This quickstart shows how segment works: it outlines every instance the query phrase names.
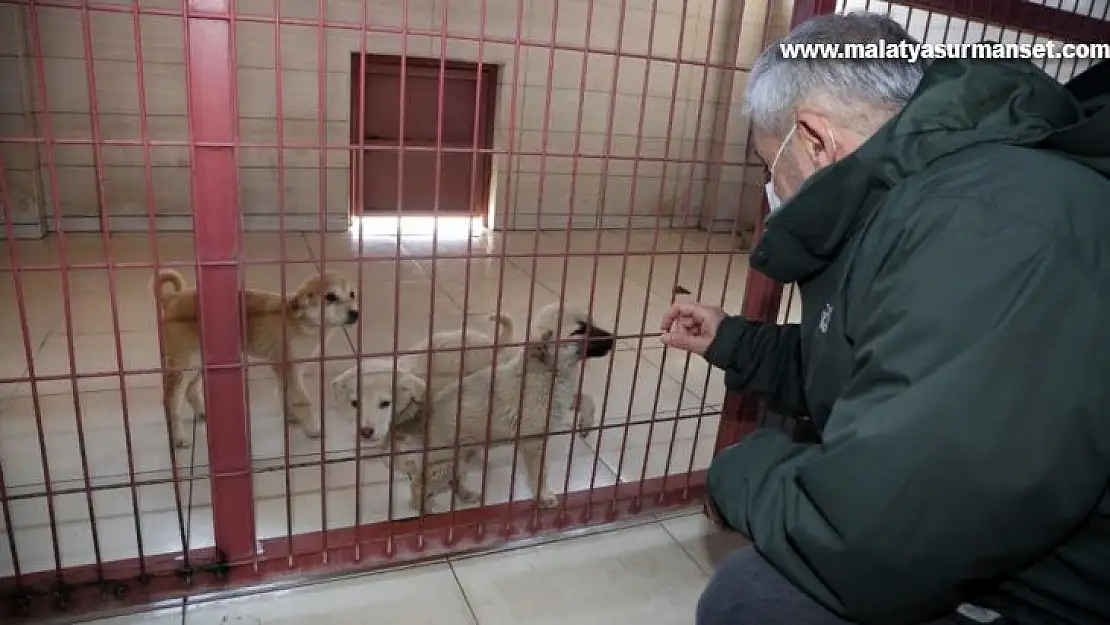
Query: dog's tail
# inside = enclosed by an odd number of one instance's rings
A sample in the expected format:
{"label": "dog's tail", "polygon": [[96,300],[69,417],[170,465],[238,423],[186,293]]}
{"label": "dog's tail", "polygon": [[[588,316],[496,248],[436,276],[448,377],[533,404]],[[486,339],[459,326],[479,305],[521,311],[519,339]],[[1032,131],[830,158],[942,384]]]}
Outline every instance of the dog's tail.
{"label": "dog's tail", "polygon": [[[179,292],[183,290],[185,286],[184,278],[180,273],[172,269],[162,269],[154,278],[151,288],[155,297],[160,304],[164,304],[167,295]],[[166,292],[163,287],[167,284],[172,285],[172,291]]]}
{"label": "dog's tail", "polygon": [[499,330],[497,338],[498,343],[512,342],[514,337],[515,329],[515,323],[511,316],[503,313],[499,314],[490,313],[487,317],[488,320],[495,323],[499,326]]}

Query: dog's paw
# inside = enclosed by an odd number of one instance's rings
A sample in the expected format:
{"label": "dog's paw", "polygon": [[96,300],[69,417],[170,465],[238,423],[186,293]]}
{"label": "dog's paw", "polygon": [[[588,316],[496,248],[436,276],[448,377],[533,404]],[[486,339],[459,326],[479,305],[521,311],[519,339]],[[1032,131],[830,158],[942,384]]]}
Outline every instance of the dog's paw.
{"label": "dog's paw", "polygon": [[303,432],[308,439],[319,439],[321,436],[321,427],[319,423],[308,421],[310,422],[301,422]]}
{"label": "dog's paw", "polygon": [[180,449],[187,449],[191,447],[191,442],[186,436],[180,435],[182,436],[174,436],[173,441],[175,448]]}
{"label": "dog's paw", "polygon": [[455,490],[456,495],[459,502],[465,505],[473,505],[479,503],[481,498],[480,493],[466,487],[458,486]]}
{"label": "dog's paw", "polygon": [[558,497],[549,491],[540,492],[538,499],[538,507],[545,509],[549,509],[557,507],[559,505],[559,501]]}
{"label": "dog's paw", "polygon": [[439,506],[434,502],[434,496],[428,496],[423,499],[423,504],[417,513],[422,516],[426,515],[435,514],[442,512]]}

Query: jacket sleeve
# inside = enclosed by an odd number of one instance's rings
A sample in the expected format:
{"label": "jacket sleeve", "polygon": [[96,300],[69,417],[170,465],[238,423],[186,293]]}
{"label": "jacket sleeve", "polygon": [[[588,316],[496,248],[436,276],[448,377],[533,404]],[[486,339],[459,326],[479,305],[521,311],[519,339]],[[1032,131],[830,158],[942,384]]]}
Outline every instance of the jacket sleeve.
{"label": "jacket sleeve", "polygon": [[896,252],[886,259],[849,329],[855,344],[855,374],[832,409],[822,445],[798,446],[777,432],[762,431],[723,451],[710,465],[708,490],[724,521],[750,538],[759,551],[787,577],[835,613],[865,625],[917,623],[952,612],[969,583],[1006,576],[1041,560],[1089,515],[1105,491],[1110,451],[1110,388],[1109,309],[1094,283],[1074,263],[1069,245],[1015,218],[1000,220],[976,203],[945,200],[944,206],[928,202],[919,210],[942,213],[925,225],[904,228]]}
{"label": "jacket sleeve", "polygon": [[774,411],[791,416],[804,415],[807,411],[805,399],[800,337],[800,326],[796,324],[779,325],[748,320],[738,315],[723,319],[719,326],[714,340],[706,351],[705,358],[712,365],[729,373],[730,388],[737,391],[754,393],[765,399]]}

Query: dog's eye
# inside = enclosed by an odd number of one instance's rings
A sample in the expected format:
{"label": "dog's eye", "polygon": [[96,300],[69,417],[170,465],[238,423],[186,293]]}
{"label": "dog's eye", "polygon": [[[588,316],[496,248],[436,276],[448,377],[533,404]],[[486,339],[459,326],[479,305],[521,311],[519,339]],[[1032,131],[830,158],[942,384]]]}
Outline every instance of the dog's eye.
{"label": "dog's eye", "polygon": [[338,301],[338,296],[334,293],[328,292],[325,297],[326,301],[331,302],[333,303]]}
{"label": "dog's eye", "polygon": [[353,400],[349,403],[352,407],[357,409],[359,406],[359,401],[357,400]]}
{"label": "dog's eye", "polygon": [[383,400],[379,402],[379,408],[387,408],[390,406],[391,402],[388,400]]}
{"label": "dog's eye", "polygon": [[352,290],[349,294],[350,299],[356,299],[356,293],[353,291]]}

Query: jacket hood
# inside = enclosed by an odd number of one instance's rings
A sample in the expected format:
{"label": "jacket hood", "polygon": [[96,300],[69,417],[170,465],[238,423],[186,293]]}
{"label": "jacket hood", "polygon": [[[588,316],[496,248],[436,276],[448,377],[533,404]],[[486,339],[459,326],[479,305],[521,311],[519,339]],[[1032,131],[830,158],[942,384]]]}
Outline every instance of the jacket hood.
{"label": "jacket hood", "polygon": [[1004,144],[1054,150],[1110,177],[1110,81],[1099,80],[1110,65],[1103,62],[1076,78],[1074,89],[1061,84],[1026,60],[1007,61],[972,59],[942,59],[931,63],[913,97],[904,108],[851,155],[813,175],[766,223],[763,237],[752,253],[752,267],[781,282],[802,281],[830,264],[855,230],[862,226],[894,186],[941,158],[980,144]]}

